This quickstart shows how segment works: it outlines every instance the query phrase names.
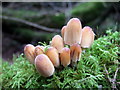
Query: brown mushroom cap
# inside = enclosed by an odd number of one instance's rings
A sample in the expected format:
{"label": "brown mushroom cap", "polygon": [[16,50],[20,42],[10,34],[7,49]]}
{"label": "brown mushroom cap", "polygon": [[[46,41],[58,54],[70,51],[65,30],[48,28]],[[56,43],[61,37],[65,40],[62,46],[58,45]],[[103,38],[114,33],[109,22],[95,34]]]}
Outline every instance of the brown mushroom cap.
{"label": "brown mushroom cap", "polygon": [[49,76],[53,75],[53,74],[55,70],[55,69],[52,63],[48,57],[48,56],[44,54],[42,54],[38,55],[35,59],[35,66],[37,70],[41,75],[45,77],[49,77]]}
{"label": "brown mushroom cap", "polygon": [[84,48],[89,48],[92,44],[93,43],[95,34],[94,33],[92,30],[93,29],[88,26],[85,26],[82,30],[82,34],[81,47]]}
{"label": "brown mushroom cap", "polygon": [[60,58],[61,64],[65,67],[69,65],[71,61],[70,60],[70,49],[66,47],[64,47],[61,52],[60,54]]}
{"label": "brown mushroom cap", "polygon": [[64,39],[64,35],[66,28],[66,26],[63,26],[61,30],[61,34],[63,39]]}
{"label": "brown mushroom cap", "polygon": [[74,44],[70,46],[70,50],[71,58],[72,62],[76,62],[79,61],[81,56],[82,50],[80,45],[76,43],[77,44]]}
{"label": "brown mushroom cap", "polygon": [[74,44],[75,43],[79,43],[80,44],[81,43],[82,31],[82,26],[80,20],[77,18],[72,18],[72,20],[71,18],[67,24],[66,29],[64,33],[64,43],[70,45]]}
{"label": "brown mushroom cap", "polygon": [[53,47],[49,47],[46,51],[45,53],[49,58],[55,67],[59,67],[60,63],[59,59],[59,55],[57,49]]}
{"label": "brown mushroom cap", "polygon": [[63,38],[59,35],[55,35],[52,39],[51,44],[51,46],[56,48],[58,50],[59,54],[64,46],[63,42]]}
{"label": "brown mushroom cap", "polygon": [[35,47],[31,44],[27,44],[24,48],[24,53],[27,59],[33,64],[34,64],[35,54],[34,50],[35,52]]}
{"label": "brown mushroom cap", "polygon": [[44,54],[44,46],[41,46],[39,45],[35,47],[35,56],[42,54]]}

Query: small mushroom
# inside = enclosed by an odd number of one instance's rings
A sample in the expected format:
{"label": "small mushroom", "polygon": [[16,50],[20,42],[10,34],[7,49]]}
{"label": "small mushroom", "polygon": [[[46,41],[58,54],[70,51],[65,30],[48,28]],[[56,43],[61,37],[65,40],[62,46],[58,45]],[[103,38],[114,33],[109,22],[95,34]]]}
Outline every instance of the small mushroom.
{"label": "small mushroom", "polygon": [[35,54],[34,50],[35,52],[35,47],[31,44],[27,44],[24,48],[24,53],[27,59],[33,64],[34,64]]}
{"label": "small mushroom", "polygon": [[92,44],[93,43],[95,34],[94,33],[92,30],[93,29],[88,26],[85,26],[82,30],[82,34],[81,47],[84,48],[89,48]]}
{"label": "small mushroom", "polygon": [[64,33],[64,43],[70,45],[74,44],[75,43],[79,43],[80,44],[81,43],[82,31],[82,26],[80,20],[77,18],[72,18],[72,20],[71,18],[67,24],[66,29]]}
{"label": "small mushroom", "polygon": [[38,55],[35,59],[35,66],[37,70],[42,76],[47,77],[52,76],[55,70],[55,69],[52,63],[48,57],[48,56],[44,54],[42,54]]}
{"label": "small mushroom", "polygon": [[61,52],[60,54],[60,58],[61,64],[65,67],[69,65],[71,61],[70,60],[70,49],[66,47],[64,47]]}
{"label": "small mushroom", "polygon": [[63,39],[64,39],[64,35],[66,28],[66,26],[63,26],[61,30],[61,34]]}
{"label": "small mushroom", "polygon": [[78,61],[79,61],[81,56],[82,50],[80,45],[76,43],[76,44],[71,45],[70,48],[70,52],[72,63],[73,64],[74,64]]}
{"label": "small mushroom", "polygon": [[35,56],[42,54],[44,54],[44,46],[37,45],[35,48]]}
{"label": "small mushroom", "polygon": [[45,53],[49,58],[55,67],[59,67],[60,63],[59,59],[59,55],[57,49],[53,47],[49,47],[46,51]]}
{"label": "small mushroom", "polygon": [[51,44],[51,46],[56,48],[58,50],[59,54],[64,46],[63,42],[63,38],[59,35],[55,35],[52,39]]}

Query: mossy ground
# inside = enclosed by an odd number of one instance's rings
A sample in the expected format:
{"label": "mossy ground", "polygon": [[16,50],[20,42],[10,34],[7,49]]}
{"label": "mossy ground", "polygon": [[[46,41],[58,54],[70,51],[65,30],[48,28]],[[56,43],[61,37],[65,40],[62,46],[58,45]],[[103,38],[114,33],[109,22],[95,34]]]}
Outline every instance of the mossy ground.
{"label": "mossy ground", "polygon": [[[118,67],[120,67],[120,60],[119,56],[120,52],[120,32],[115,32],[107,31],[107,35],[99,38],[96,40],[94,42],[91,48],[85,50],[87,51],[83,52],[80,60],[78,63],[76,68],[71,68],[73,67],[69,66],[65,68],[61,67],[60,69],[56,69],[54,75],[48,78],[45,78],[38,74],[36,70],[34,65],[30,64],[28,60],[24,57],[24,54],[22,54],[18,57],[15,57],[13,58],[14,62],[11,66],[8,62],[3,62],[2,65],[2,74],[0,74],[3,89],[4,88],[98,88],[101,84],[102,86],[102,88],[108,88],[110,89],[112,85],[109,82],[106,78],[107,78],[105,71],[104,65],[105,65],[109,73],[110,78],[113,78],[115,72]],[[120,69],[117,74],[116,80],[118,80],[115,82],[120,82]],[[119,86],[117,83],[117,88],[119,88]]]}

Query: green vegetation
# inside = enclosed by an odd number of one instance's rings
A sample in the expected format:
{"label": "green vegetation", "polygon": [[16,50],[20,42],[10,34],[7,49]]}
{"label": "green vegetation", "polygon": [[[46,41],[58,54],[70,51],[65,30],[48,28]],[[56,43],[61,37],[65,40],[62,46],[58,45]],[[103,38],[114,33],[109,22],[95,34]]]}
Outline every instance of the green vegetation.
{"label": "green vegetation", "polygon": [[98,17],[99,17],[99,16],[102,12],[103,8],[104,10],[105,8],[103,4],[104,3],[98,2],[91,3],[93,2],[89,3],[84,3],[77,6],[73,8],[74,9],[70,12],[72,13],[73,17],[77,17],[81,18],[84,23],[87,23],[94,20]]}
{"label": "green vegetation", "polygon": [[25,18],[28,17],[29,14],[29,18],[31,15],[31,17],[36,15],[38,12],[36,11],[31,11],[27,10],[27,11],[23,9],[18,10],[8,9],[5,8],[2,13],[2,15],[9,15],[13,17],[21,18]]}
{"label": "green vegetation", "polygon": [[[42,14],[45,13],[41,10],[39,11],[29,10],[21,9],[17,10],[8,8],[3,8],[3,10],[2,15],[5,16],[9,16],[18,18],[27,20],[32,22],[37,23],[41,25],[42,25],[53,28],[61,28],[65,23],[65,17],[66,19],[65,13],[60,12],[56,13],[54,12],[51,14]],[[81,19],[81,21],[87,24],[94,21],[97,18],[102,14],[104,9],[106,9],[103,2],[91,2],[87,3],[81,3],[74,7],[70,10],[70,15],[73,17],[76,17]],[[19,24],[15,22],[12,22],[16,24],[15,25]],[[67,14],[69,11],[66,10]],[[48,11],[49,10],[45,11],[48,12]]]}
{"label": "green vegetation", "polygon": [[[22,37],[27,41],[33,40],[32,39],[36,40],[40,39],[38,40],[47,42],[57,33],[48,33],[36,31],[36,33],[34,30],[23,28],[17,28],[19,29],[15,29],[13,30],[15,34]],[[48,36],[48,34],[49,34],[49,35]]]}
{"label": "green vegetation", "polygon": [[[3,62],[3,66],[2,64],[3,69],[2,73],[0,76],[2,79],[2,84],[3,88],[46,88],[98,88],[100,84],[104,88],[111,88],[111,85],[107,79],[106,80],[107,77],[104,70],[105,70],[104,65],[105,65],[109,73],[109,77],[112,78],[114,77],[114,74],[116,70],[120,65],[120,59],[118,55],[119,53],[120,55],[120,45],[119,47],[120,39],[120,32],[114,32],[114,33],[109,30],[108,32],[107,30],[107,36],[105,36],[101,37],[94,41],[94,42],[91,48],[89,49],[88,49],[82,53],[81,59],[78,63],[76,68],[68,67],[62,69],[56,69],[54,75],[48,78],[45,78],[38,74],[34,66],[35,65],[30,64],[29,61],[24,58],[24,54],[22,54],[18,57],[14,57],[14,62],[11,66],[8,62]],[[116,82],[120,82],[120,71],[118,71],[116,79]],[[118,84],[116,84],[117,86],[118,88]]]}

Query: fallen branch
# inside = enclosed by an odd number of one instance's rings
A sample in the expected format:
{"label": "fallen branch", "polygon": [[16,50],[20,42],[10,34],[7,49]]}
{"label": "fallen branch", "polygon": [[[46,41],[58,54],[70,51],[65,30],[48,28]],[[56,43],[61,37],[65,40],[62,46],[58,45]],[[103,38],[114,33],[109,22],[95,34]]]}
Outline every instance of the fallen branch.
{"label": "fallen branch", "polygon": [[12,17],[4,16],[0,16],[0,18],[8,20],[10,20],[22,23],[36,28],[47,32],[53,32],[60,33],[60,30],[58,29],[49,28],[41,25],[39,25],[35,23],[31,22],[21,19]]}

